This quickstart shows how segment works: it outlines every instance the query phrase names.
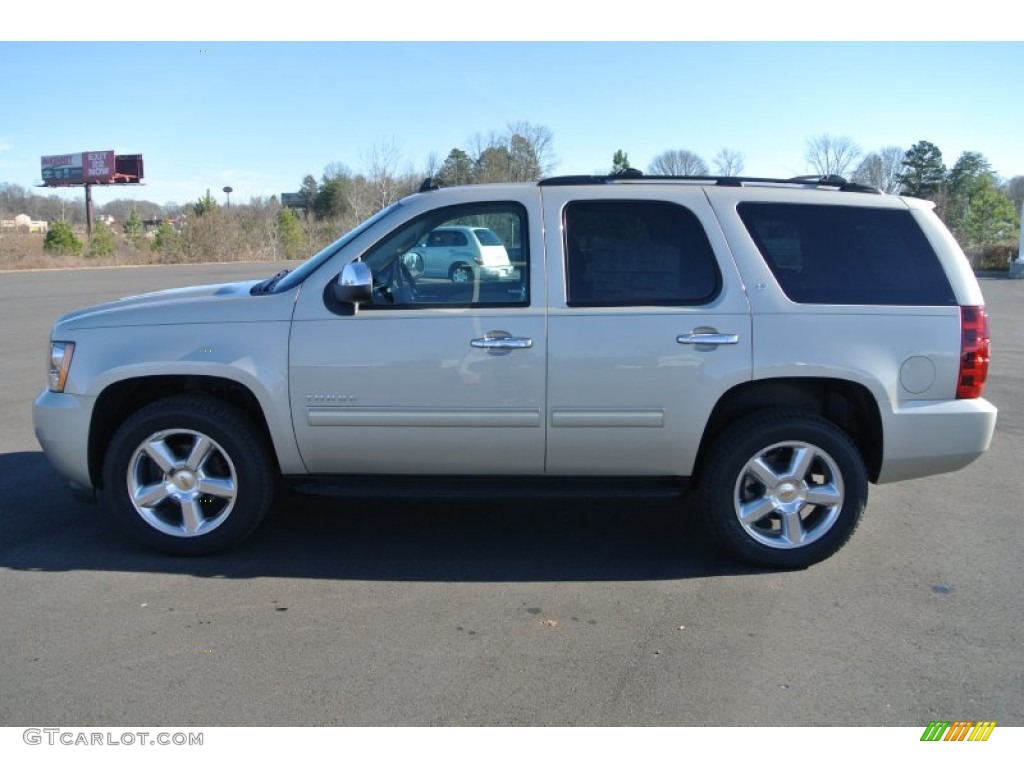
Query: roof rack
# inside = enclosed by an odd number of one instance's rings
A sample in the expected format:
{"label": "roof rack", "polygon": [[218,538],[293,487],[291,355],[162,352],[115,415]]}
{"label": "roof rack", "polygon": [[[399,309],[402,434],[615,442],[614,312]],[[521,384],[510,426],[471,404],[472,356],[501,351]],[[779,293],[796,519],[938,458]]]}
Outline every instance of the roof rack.
{"label": "roof rack", "polygon": [[630,168],[624,171],[603,176],[595,175],[578,175],[549,177],[538,182],[538,186],[568,186],[610,184],[635,181],[650,182],[676,181],[723,186],[740,187],[750,185],[790,185],[804,187],[810,186],[835,188],[840,191],[876,194],[882,194],[881,190],[875,187],[850,182],[838,175],[813,176],[799,176],[786,179],[755,177],[693,175],[645,175],[639,170]]}

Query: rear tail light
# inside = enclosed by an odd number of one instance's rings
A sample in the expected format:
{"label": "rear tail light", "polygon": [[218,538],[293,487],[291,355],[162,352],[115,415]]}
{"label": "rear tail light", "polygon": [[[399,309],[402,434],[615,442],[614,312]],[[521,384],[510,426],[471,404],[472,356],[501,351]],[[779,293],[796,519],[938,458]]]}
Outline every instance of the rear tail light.
{"label": "rear tail light", "polygon": [[961,306],[961,352],[958,385],[956,395],[957,399],[968,399],[977,398],[981,396],[988,373],[990,357],[990,340],[987,314],[983,306]]}

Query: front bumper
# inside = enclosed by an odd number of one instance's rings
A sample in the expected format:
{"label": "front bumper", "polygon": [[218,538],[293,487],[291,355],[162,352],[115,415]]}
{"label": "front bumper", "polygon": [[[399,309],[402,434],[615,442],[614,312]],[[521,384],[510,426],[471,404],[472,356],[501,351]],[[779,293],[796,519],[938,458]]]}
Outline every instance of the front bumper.
{"label": "front bumper", "polygon": [[33,403],[33,421],[36,437],[47,458],[58,472],[69,481],[77,498],[89,498],[92,494],[93,484],[89,474],[88,451],[88,441],[91,416],[95,398],[86,396],[52,392],[46,389]]}

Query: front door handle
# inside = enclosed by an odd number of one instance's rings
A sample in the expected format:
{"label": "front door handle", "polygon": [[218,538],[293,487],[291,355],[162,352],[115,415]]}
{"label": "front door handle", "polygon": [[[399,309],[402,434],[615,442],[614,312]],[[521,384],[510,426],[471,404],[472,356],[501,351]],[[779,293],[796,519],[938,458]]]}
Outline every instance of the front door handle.
{"label": "front door handle", "polygon": [[731,334],[707,332],[696,332],[677,336],[676,340],[678,344],[697,345],[709,345],[713,346],[724,345],[733,345],[739,342],[739,334]]}
{"label": "front door handle", "polygon": [[506,331],[497,330],[488,332],[485,337],[472,339],[470,343],[472,347],[499,352],[507,352],[512,350],[527,349],[532,348],[534,341],[530,338],[513,336]]}

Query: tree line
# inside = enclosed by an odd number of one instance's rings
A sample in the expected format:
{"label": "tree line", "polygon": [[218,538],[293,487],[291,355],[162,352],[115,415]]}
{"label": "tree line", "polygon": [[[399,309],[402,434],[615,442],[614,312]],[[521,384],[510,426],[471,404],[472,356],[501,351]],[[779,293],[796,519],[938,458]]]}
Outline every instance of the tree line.
{"label": "tree line", "polygon": [[[327,164],[319,177],[309,172],[301,180],[288,208],[275,196],[223,207],[208,193],[190,205],[116,199],[98,207],[98,214],[116,219],[115,239],[100,229],[100,242],[76,250],[97,256],[122,247],[151,252],[157,261],[199,261],[211,259],[289,259],[306,257],[394,201],[417,190],[428,176],[439,186],[504,182],[535,181],[549,176],[556,164],[553,133],[545,126],[522,122],[485,135],[478,133],[442,157],[433,152],[419,169],[404,162],[397,141],[385,140],[362,155],[358,172],[340,161]],[[807,173],[818,176],[836,175],[892,193],[935,200],[937,212],[967,251],[977,254],[999,244],[1015,247],[1020,225],[1019,212],[1024,199],[1024,175],[1002,180],[981,152],[964,151],[948,169],[936,144],[921,140],[908,149],[890,146],[866,153],[848,137],[825,134],[807,139],[805,157]],[[67,231],[60,227],[58,250],[75,253],[72,228],[84,224],[84,205],[53,195],[38,195],[15,184],[0,183],[0,219],[24,212],[32,218],[70,224]],[[708,164],[697,152],[683,148],[665,150],[653,158],[645,170],[648,174],[682,176],[740,176],[745,171],[745,157],[736,149],[722,148]],[[609,173],[631,168],[627,152],[620,149],[613,154]],[[159,227],[143,227],[143,221],[163,221]]]}

